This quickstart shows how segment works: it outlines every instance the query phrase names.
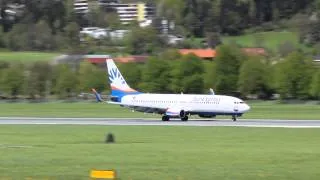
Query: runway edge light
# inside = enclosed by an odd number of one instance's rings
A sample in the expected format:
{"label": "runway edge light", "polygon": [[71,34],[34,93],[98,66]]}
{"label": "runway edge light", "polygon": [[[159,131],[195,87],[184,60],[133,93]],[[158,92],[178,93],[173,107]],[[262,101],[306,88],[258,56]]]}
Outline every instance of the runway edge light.
{"label": "runway edge light", "polygon": [[94,170],[91,170],[90,174],[90,178],[99,179],[116,179],[116,171],[114,170],[98,170],[92,169]]}

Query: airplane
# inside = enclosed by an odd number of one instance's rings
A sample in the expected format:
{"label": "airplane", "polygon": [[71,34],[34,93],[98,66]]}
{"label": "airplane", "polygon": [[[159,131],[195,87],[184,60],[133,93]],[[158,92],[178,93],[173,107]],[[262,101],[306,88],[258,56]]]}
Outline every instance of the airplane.
{"label": "airplane", "polygon": [[[211,88],[210,91],[211,93],[207,95],[197,94],[165,94],[143,93],[131,88],[127,83],[113,60],[108,58],[106,61],[111,90],[111,100],[106,102],[112,104],[116,104],[121,106],[130,108],[136,111],[148,113],[156,113],[162,115],[162,121],[168,121],[172,118],[179,118],[183,121],[187,121],[190,115],[197,115],[203,118],[213,118],[217,115],[231,115],[233,121],[236,121],[239,116],[250,110],[250,106],[240,99],[235,97],[223,95],[216,95]],[[102,101],[98,93],[94,91],[98,100]]]}

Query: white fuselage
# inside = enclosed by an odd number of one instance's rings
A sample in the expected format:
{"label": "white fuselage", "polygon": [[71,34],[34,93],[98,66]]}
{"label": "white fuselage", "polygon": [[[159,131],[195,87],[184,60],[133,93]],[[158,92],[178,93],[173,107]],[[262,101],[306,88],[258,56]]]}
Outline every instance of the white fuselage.
{"label": "white fuselage", "polygon": [[143,107],[164,109],[171,110],[171,109],[175,111],[182,110],[189,112],[192,114],[205,113],[212,113],[217,115],[220,114],[242,114],[251,108],[240,99],[234,97],[221,95],[204,95],[182,94],[154,94],[142,93],[144,94],[129,95],[123,96],[121,100],[121,104],[126,106],[137,107]]}

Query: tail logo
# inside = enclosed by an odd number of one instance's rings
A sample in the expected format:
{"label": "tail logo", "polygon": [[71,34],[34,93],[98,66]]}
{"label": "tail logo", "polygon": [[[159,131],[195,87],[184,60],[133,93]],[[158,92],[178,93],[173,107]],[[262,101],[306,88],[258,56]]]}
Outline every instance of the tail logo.
{"label": "tail logo", "polygon": [[124,79],[121,74],[117,68],[113,68],[109,70],[109,81],[110,79],[111,83],[116,84],[126,85],[126,83]]}

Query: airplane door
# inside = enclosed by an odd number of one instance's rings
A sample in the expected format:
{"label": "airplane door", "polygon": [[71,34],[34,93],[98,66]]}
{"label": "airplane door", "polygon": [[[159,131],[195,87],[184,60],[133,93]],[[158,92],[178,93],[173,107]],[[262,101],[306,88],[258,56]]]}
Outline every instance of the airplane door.
{"label": "airplane door", "polygon": [[234,105],[234,111],[237,112],[238,112],[238,104],[236,102]]}

